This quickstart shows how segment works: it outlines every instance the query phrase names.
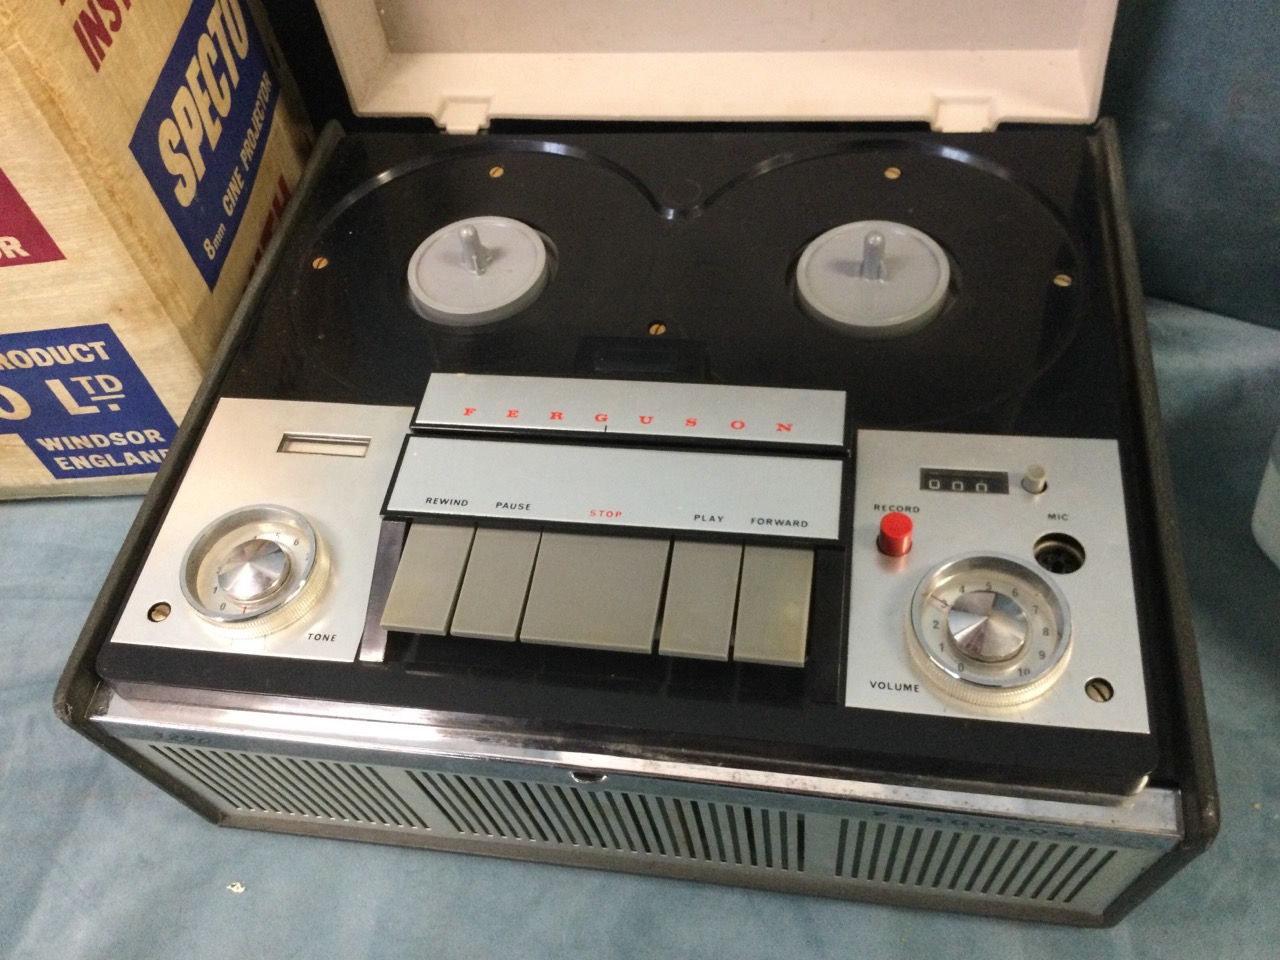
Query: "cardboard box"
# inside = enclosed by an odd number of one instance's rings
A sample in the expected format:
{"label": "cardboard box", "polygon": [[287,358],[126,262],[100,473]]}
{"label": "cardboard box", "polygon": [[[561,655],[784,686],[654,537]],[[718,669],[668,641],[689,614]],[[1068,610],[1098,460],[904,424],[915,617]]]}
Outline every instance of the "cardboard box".
{"label": "cardboard box", "polygon": [[264,18],[250,0],[193,0],[160,4],[123,0],[0,0],[0,495],[7,498],[141,492],[157,470],[226,324],[298,181],[311,135]]}

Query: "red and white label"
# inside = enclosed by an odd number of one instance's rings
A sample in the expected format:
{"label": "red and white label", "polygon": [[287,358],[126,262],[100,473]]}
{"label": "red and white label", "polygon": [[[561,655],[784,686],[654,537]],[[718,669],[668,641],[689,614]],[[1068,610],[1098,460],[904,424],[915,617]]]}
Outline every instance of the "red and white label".
{"label": "red and white label", "polygon": [[844,441],[845,394],[839,391],[707,384],[626,381],[463,374],[433,374],[413,426],[555,433],[621,434],[641,437],[736,441],[755,444],[785,444],[841,449]]}
{"label": "red and white label", "polygon": [[66,259],[61,251],[6,175],[0,169],[0,268],[11,266],[49,262]]}

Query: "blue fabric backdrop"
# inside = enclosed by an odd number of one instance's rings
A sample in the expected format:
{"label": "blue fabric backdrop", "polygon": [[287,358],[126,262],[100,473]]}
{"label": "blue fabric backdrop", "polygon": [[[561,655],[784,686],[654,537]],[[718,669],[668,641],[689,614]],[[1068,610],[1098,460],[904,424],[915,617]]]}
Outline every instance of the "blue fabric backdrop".
{"label": "blue fabric backdrop", "polygon": [[1118,119],[1144,283],[1148,293],[1253,322],[1280,328],[1280,3],[1270,0],[1121,0],[1101,111]]}

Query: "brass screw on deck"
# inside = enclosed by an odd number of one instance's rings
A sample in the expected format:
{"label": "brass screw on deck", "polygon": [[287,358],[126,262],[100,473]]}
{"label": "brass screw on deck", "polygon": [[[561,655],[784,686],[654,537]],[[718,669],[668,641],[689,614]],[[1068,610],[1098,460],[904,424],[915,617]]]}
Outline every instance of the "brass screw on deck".
{"label": "brass screw on deck", "polygon": [[1071,286],[1073,282],[1073,278],[1069,274],[1063,273],[1057,273],[1053,279],[1053,283],[1060,288],[1066,288]]}
{"label": "brass screw on deck", "polygon": [[489,176],[494,179],[502,177],[505,172],[504,168],[501,166],[492,166],[488,172]]}
{"label": "brass screw on deck", "polygon": [[1108,681],[1102,678],[1094,678],[1086,682],[1085,690],[1090,699],[1099,703],[1105,703],[1111,700],[1114,695],[1114,689]]}
{"label": "brass screw on deck", "polygon": [[312,262],[313,269],[320,270],[325,268],[328,266],[329,262],[326,257],[321,256],[316,258]]}
{"label": "brass screw on deck", "polygon": [[901,177],[902,173],[901,169],[892,165],[884,171],[884,176],[888,179],[895,180]]}
{"label": "brass screw on deck", "polygon": [[647,331],[652,335],[663,335],[666,331],[666,326],[662,323],[659,322],[651,324]]}

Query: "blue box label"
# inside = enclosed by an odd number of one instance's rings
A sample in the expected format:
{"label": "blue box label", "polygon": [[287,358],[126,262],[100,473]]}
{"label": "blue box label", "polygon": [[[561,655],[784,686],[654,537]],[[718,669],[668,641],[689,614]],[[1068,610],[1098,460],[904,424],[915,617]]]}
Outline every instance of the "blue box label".
{"label": "blue box label", "polygon": [[0,433],[17,433],[56,479],[154,473],[162,462],[178,426],[108,324],[100,324],[0,335]]}
{"label": "blue box label", "polygon": [[242,0],[194,0],[131,139],[130,148],[209,288],[214,288],[249,199],[271,127],[279,87],[265,55],[265,47]]}

